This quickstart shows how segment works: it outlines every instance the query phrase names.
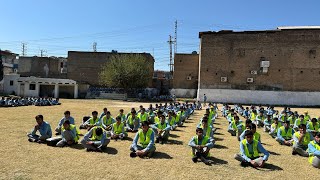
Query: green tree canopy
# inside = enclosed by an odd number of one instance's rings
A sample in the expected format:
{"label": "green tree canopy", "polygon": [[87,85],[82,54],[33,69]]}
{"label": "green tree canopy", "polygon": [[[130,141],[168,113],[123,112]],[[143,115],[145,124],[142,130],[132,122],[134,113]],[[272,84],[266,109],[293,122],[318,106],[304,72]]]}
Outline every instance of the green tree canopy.
{"label": "green tree canopy", "polygon": [[151,64],[147,62],[146,57],[139,54],[114,54],[106,64],[102,68],[102,70],[99,75],[100,80],[101,84],[111,87],[122,88],[126,91],[130,88],[143,88],[147,87],[149,81],[150,75],[150,66]]}

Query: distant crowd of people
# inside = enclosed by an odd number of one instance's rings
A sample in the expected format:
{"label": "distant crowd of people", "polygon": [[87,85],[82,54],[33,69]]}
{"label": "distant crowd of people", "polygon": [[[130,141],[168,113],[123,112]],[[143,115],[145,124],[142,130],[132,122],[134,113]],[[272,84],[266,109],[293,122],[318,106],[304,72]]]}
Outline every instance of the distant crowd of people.
{"label": "distant crowd of people", "polygon": [[47,106],[60,105],[59,98],[45,98],[27,97],[1,97],[0,102],[0,107],[9,107],[28,106],[33,105],[38,106]]}

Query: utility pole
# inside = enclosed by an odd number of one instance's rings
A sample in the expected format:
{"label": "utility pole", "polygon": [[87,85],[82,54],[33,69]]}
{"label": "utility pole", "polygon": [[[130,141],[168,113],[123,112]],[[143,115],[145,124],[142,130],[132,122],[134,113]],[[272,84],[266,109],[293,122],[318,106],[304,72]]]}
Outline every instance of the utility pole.
{"label": "utility pole", "polygon": [[174,44],[174,40],[173,42],[172,37],[173,36],[169,35],[169,41],[166,41],[169,43],[170,51],[170,64],[169,65],[170,69],[171,79],[173,76],[173,65],[172,50],[172,44]]}
{"label": "utility pole", "polygon": [[40,57],[44,57],[46,55],[44,53],[48,52],[46,50],[42,50],[41,48],[40,53]]}
{"label": "utility pole", "polygon": [[178,23],[176,19],[175,24],[175,32],[174,45],[174,54],[178,53],[177,52],[177,25]]}
{"label": "utility pole", "polygon": [[27,48],[27,43],[22,43],[22,56],[26,56]]}
{"label": "utility pole", "polygon": [[97,52],[97,43],[95,41],[93,44],[93,52]]}

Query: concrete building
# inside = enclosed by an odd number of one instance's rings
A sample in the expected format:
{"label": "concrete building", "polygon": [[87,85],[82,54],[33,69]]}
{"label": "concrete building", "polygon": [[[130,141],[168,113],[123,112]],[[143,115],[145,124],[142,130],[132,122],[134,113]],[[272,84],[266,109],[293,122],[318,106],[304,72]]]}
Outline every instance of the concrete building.
{"label": "concrete building", "polygon": [[196,53],[188,54],[175,54],[174,61],[173,85],[173,86],[171,90],[171,94],[175,94],[178,97],[185,97],[192,98],[196,97],[198,84],[199,62],[199,55],[195,52]]}
{"label": "concrete building", "polygon": [[298,105],[320,105],[320,84],[318,83],[320,79],[320,27],[280,27],[275,30],[233,32],[235,31],[199,32],[200,44],[199,68],[198,99],[203,99],[203,94],[207,94],[208,100],[220,102],[256,104],[275,104]]}
{"label": "concrete building", "polygon": [[99,82],[99,74],[102,68],[110,59],[114,55],[135,54],[139,54],[146,57],[147,61],[150,65],[151,69],[148,71],[150,72],[149,85],[151,88],[152,84],[152,80],[154,68],[154,59],[151,54],[147,53],[129,53],[107,52],[92,52],[72,51],[68,51],[68,63],[67,78],[75,80],[79,83],[79,87],[80,93],[84,93],[88,90],[88,85],[93,86],[102,86]]}
{"label": "concrete building", "polygon": [[59,97],[68,98],[78,98],[78,85],[75,80],[63,79],[44,78],[30,77],[22,77],[18,74],[10,74],[4,76],[4,93],[9,94],[14,94],[20,96],[46,97],[50,97],[61,98]]}
{"label": "concrete building", "polygon": [[40,57],[35,56],[31,57],[20,57],[19,60],[18,73],[22,76],[32,76],[44,78],[55,78],[66,79],[67,77],[67,60],[66,58],[58,57]]}

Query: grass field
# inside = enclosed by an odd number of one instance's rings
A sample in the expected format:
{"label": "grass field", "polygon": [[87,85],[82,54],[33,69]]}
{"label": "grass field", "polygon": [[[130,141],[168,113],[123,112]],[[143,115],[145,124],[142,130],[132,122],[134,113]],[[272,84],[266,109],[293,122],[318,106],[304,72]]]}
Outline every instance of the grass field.
{"label": "grass field", "polygon": [[[320,170],[312,167],[305,158],[291,155],[291,148],[280,145],[268,135],[259,129],[264,146],[271,154],[266,166],[262,169],[246,168],[240,167],[239,162],[233,159],[234,154],[239,152],[239,142],[227,132],[227,121],[221,117],[217,119],[215,125],[218,129],[215,135],[216,143],[215,148],[211,150],[212,159],[214,163],[210,166],[200,163],[195,164],[191,160],[190,149],[187,144],[195,132],[196,124],[205,111],[198,111],[181,127],[176,131],[172,131],[169,144],[157,144],[154,159],[129,158],[129,147],[132,141],[111,141],[106,152],[101,153],[95,152],[87,152],[80,146],[61,148],[50,147],[43,144],[31,143],[27,141],[26,133],[30,131],[35,124],[34,116],[38,114],[43,114],[46,121],[50,123],[53,130],[63,115],[64,110],[69,110],[79,126],[84,115],[90,115],[93,110],[97,110],[100,114],[103,108],[107,107],[115,117],[121,107],[127,112],[132,107],[138,108],[140,104],[149,105],[145,103],[140,103],[104,100],[61,100],[62,105],[49,107],[38,107],[34,106],[10,108],[0,108],[1,125],[0,130],[0,179],[244,179],[248,178],[263,179],[320,179]],[[300,113],[307,109],[312,117],[320,115],[320,109],[312,109],[292,108]],[[133,138],[134,134],[129,133],[129,137]]]}

